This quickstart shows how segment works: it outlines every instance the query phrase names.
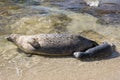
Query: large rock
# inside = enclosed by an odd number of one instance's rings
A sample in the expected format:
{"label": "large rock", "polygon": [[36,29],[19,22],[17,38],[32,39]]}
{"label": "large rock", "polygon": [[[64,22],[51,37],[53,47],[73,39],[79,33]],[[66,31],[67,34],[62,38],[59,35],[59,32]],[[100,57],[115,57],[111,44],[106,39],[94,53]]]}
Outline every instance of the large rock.
{"label": "large rock", "polygon": [[106,15],[102,15],[98,20],[99,23],[104,24],[120,24],[120,14],[104,14]]}
{"label": "large rock", "polygon": [[103,14],[104,12],[105,14],[112,13],[120,13],[120,0],[100,0],[99,5],[96,9],[96,11]]}

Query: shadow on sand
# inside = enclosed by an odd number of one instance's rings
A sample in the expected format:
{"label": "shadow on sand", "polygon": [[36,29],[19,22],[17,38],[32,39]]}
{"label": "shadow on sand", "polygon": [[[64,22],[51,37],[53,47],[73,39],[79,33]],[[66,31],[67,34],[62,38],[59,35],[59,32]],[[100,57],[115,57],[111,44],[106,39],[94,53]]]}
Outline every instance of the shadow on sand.
{"label": "shadow on sand", "polygon": [[[108,54],[100,56],[88,57],[90,56],[86,57],[80,58],[78,60],[86,62],[97,61],[103,60],[107,60],[119,57],[120,55],[120,53],[116,51],[112,51],[114,52],[112,54]],[[64,56],[63,55],[61,56],[54,56],[46,55],[32,54],[26,53],[18,48],[17,47],[17,51],[20,53],[25,53],[27,57],[32,57],[34,55],[41,56],[47,58],[76,58],[72,55]]]}

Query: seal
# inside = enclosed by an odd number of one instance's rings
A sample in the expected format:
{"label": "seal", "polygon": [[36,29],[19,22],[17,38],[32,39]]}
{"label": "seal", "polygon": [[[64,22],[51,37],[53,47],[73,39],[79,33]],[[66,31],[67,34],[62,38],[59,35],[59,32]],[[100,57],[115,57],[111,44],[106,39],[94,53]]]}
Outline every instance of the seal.
{"label": "seal", "polygon": [[94,47],[98,45],[95,41],[90,40],[79,35],[73,34],[45,34],[29,35],[24,35],[16,34],[12,34],[8,36],[7,39],[7,40],[12,42],[16,44],[18,47],[19,48],[25,52],[25,53],[32,54],[36,54],[45,55],[56,56],[67,55],[71,55],[75,52],[82,51],[84,51],[90,48]]}
{"label": "seal", "polygon": [[73,56],[74,54],[74,58],[75,57],[79,59],[90,58],[90,57],[97,58],[103,58],[109,56],[113,53],[115,45],[107,44],[109,43],[105,42],[104,43],[95,47],[89,49],[84,52],[74,52]]}

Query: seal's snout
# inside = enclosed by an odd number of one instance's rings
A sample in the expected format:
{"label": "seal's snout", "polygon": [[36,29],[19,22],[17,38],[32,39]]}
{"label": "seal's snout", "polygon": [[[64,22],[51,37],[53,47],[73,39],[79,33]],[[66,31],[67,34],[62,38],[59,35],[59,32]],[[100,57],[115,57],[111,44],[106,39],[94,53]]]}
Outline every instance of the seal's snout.
{"label": "seal's snout", "polygon": [[5,38],[9,41],[13,41],[11,37],[9,36]]}
{"label": "seal's snout", "polygon": [[16,34],[12,34],[7,37],[5,38],[9,41],[14,42],[16,40],[16,36],[19,36]]}

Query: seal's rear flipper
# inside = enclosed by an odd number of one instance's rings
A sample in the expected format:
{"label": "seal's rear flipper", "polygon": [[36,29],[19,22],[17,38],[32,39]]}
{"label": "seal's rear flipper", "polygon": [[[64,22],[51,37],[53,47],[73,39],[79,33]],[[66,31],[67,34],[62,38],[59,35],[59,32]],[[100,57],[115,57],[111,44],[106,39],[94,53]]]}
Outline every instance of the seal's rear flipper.
{"label": "seal's rear flipper", "polygon": [[74,52],[73,55],[77,58],[83,59],[86,58],[106,58],[112,55],[113,51],[112,46],[109,44],[105,42],[105,43],[99,45],[95,47],[89,49],[84,52]]}

